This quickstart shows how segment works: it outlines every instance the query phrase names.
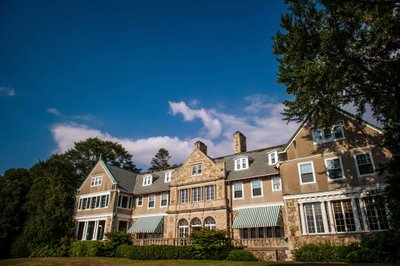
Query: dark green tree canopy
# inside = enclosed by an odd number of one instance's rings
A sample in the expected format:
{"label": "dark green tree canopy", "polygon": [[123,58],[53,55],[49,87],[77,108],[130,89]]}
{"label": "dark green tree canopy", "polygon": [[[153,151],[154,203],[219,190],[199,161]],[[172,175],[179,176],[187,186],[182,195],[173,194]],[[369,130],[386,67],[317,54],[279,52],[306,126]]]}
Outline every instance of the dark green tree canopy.
{"label": "dark green tree canopy", "polygon": [[130,171],[139,172],[139,171],[133,163],[132,160],[132,155],[128,153],[126,149],[120,144],[115,142],[109,141],[104,141],[97,138],[91,138],[75,143],[74,148],[65,152],[65,155],[68,160],[71,161],[75,168],[77,173],[80,177],[81,182],[90,172],[101,156],[103,161],[107,163]]}
{"label": "dark green tree canopy", "polygon": [[160,148],[154,158],[152,158],[151,162],[151,166],[149,169],[149,171],[153,171],[164,170],[170,168],[168,161],[171,157],[168,150],[164,148]]}

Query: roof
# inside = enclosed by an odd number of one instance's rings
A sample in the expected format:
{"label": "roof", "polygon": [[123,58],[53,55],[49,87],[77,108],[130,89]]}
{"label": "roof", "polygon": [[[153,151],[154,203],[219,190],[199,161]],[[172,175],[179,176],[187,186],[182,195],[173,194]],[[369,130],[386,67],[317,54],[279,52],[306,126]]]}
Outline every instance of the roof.
{"label": "roof", "polygon": [[[217,162],[225,161],[226,171],[226,180],[231,181],[245,179],[255,177],[268,176],[275,175],[279,175],[279,171],[275,167],[275,165],[268,165],[268,154],[273,152],[282,150],[284,145],[277,146],[261,149],[245,152],[235,154],[214,159]],[[248,157],[249,164],[249,168],[243,170],[235,171],[235,160],[242,157]]]}
{"label": "roof", "polygon": [[129,193],[132,193],[134,188],[137,175],[138,174],[109,164],[106,164],[106,165],[112,176],[113,176],[117,183],[117,185],[120,190],[121,191]]}
{"label": "roof", "polygon": [[[137,195],[154,193],[158,192],[167,191],[169,190],[170,182],[165,182],[165,173],[176,170],[178,168],[172,168],[164,170],[151,172],[149,173],[142,173],[137,175],[136,182],[133,193]],[[151,185],[143,186],[143,180],[145,176],[149,176],[150,174],[153,178],[152,183]],[[173,172],[172,174],[172,179],[173,177]]]}

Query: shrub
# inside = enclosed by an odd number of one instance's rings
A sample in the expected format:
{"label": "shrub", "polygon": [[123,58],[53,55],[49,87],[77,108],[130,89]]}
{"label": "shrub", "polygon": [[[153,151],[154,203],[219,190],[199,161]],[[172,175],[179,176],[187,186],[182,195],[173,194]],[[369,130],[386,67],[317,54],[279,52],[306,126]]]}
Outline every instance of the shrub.
{"label": "shrub", "polygon": [[220,230],[211,230],[204,228],[200,229],[202,230],[192,233],[190,237],[193,248],[193,259],[199,259],[220,260],[225,259],[228,255],[228,253],[232,250],[231,246],[227,244],[227,235],[226,231]]}
{"label": "shrub", "polygon": [[118,246],[115,252],[115,257],[120,258],[129,258],[131,253],[134,252],[135,248],[135,246],[130,245],[126,244],[123,244]]}
{"label": "shrub", "polygon": [[228,255],[226,259],[226,260],[233,261],[257,261],[257,259],[250,251],[244,250],[231,250]]}
{"label": "shrub", "polygon": [[115,232],[111,233],[107,233],[106,235],[107,241],[104,243],[103,254],[101,255],[109,257],[114,257],[117,249],[118,247],[119,246],[123,244],[128,244],[126,245],[132,244],[132,238],[131,234],[123,232]]}
{"label": "shrub", "polygon": [[87,257],[102,256],[104,252],[104,246],[103,242],[99,241],[84,241],[78,240],[72,242],[70,248],[70,256],[75,257]]}

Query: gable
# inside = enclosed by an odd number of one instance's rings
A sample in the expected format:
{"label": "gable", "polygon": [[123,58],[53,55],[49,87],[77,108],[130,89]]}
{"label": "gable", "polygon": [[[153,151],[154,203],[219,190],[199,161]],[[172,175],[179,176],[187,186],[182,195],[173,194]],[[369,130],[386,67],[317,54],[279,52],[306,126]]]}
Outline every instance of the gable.
{"label": "gable", "polygon": [[[85,194],[94,193],[98,192],[112,189],[113,185],[117,184],[116,180],[115,179],[107,167],[105,163],[101,160],[100,161],[96,163],[92,170],[86,178],[82,183],[78,190],[81,194]],[[92,185],[92,179],[100,177],[101,177],[101,184]]]}

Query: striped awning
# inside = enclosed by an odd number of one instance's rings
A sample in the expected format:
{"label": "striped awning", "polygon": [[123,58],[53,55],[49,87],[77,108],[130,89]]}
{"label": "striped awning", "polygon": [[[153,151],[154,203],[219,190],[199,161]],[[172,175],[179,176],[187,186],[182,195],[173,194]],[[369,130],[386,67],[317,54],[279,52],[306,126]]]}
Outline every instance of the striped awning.
{"label": "striped awning", "polygon": [[163,217],[164,216],[149,216],[145,217],[139,217],[130,228],[129,227],[128,233],[153,233],[158,232],[156,233],[162,232],[162,229],[158,227],[162,221]]}
{"label": "striped awning", "polygon": [[281,205],[273,205],[269,206],[239,209],[238,214],[235,219],[233,223],[232,228],[247,228],[262,227],[266,227],[281,226],[282,220],[280,211]]}

